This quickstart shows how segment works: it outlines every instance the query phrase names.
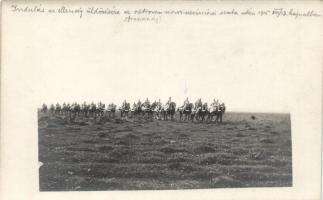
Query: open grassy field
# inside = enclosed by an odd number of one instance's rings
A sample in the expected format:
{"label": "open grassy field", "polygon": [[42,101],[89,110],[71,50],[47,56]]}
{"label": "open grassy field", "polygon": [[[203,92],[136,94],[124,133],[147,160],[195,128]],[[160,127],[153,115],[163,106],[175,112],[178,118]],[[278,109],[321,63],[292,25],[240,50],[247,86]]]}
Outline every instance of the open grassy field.
{"label": "open grassy field", "polygon": [[[158,189],[186,189],[209,188],[238,187],[269,187],[292,186],[292,159],[290,114],[229,113],[224,114],[224,124],[182,122],[176,121],[152,121],[143,119],[127,120],[103,118],[100,123],[94,123],[92,119],[77,119],[73,123],[63,116],[55,116],[39,113],[39,160],[42,164],[39,170],[40,186],[40,191],[97,190],[135,190]],[[255,115],[255,119],[250,118]]]}

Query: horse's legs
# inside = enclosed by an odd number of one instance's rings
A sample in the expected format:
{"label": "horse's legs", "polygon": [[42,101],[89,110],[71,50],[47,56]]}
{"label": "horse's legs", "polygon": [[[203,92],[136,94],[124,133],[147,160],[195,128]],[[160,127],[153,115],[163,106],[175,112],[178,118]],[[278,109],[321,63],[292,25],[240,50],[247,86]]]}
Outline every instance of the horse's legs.
{"label": "horse's legs", "polygon": [[219,117],[219,113],[217,113],[216,116],[215,122],[218,123]]}
{"label": "horse's legs", "polygon": [[222,123],[222,111],[220,114],[220,123]]}

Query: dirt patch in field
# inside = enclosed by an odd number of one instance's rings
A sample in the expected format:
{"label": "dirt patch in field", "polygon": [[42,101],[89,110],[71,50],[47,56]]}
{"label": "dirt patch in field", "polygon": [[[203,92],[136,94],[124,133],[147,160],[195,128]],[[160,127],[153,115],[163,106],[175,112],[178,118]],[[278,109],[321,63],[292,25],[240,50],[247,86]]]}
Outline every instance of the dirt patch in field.
{"label": "dirt patch in field", "polygon": [[215,148],[214,148],[210,146],[202,145],[197,146],[199,147],[194,148],[193,152],[196,154],[211,153],[216,151]]}

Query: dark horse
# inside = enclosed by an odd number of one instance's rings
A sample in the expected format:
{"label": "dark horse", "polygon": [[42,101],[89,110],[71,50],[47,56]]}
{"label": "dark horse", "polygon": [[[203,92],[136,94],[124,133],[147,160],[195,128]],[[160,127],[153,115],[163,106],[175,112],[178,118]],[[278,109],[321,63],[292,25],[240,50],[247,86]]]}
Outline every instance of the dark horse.
{"label": "dark horse", "polygon": [[116,105],[112,103],[110,104],[109,104],[107,109],[106,112],[108,117],[115,117],[116,107]]}
{"label": "dark horse", "polygon": [[128,116],[130,109],[130,103],[126,102],[125,101],[120,109],[120,112],[121,118],[124,117],[128,117]]}
{"label": "dark horse", "polygon": [[154,107],[157,106],[153,103],[152,105],[148,104],[143,104],[141,107],[141,112],[143,117],[145,117],[147,115],[148,118],[152,118],[153,114],[153,109],[155,109],[151,107],[154,106]]}
{"label": "dark horse", "polygon": [[180,120],[182,117],[183,114],[184,116],[184,121],[187,121],[191,119],[191,116],[193,108],[193,103],[189,103],[184,105],[183,105],[182,109],[179,109],[180,115]]}
{"label": "dark horse", "polygon": [[91,104],[89,108],[89,116],[91,116],[96,117],[96,113],[97,109],[96,104],[92,103]]}
{"label": "dark horse", "polygon": [[208,106],[207,103],[205,103],[201,106],[203,107],[197,107],[196,110],[196,119],[203,122],[204,121],[206,116],[208,116],[209,112],[208,110]]}
{"label": "dark horse", "polygon": [[224,104],[220,104],[217,116],[216,121],[217,123],[219,119],[221,124],[222,123],[222,119],[225,112],[226,108]]}
{"label": "dark horse", "polygon": [[81,109],[80,105],[76,103],[72,104],[72,105],[70,109],[70,115],[72,118],[76,118],[76,116],[79,116]]}
{"label": "dark horse", "polygon": [[157,108],[158,104],[157,102],[153,102],[149,107],[143,107],[144,117],[146,113],[148,117],[148,118],[153,119],[155,112],[157,117]]}
{"label": "dark horse", "polygon": [[131,112],[132,117],[139,116],[139,115],[143,115],[144,113],[142,109],[142,105],[140,104],[134,104],[132,109]]}
{"label": "dark horse", "polygon": [[182,107],[178,107],[177,111],[179,112],[180,121],[182,121],[183,114],[184,106],[180,106]]}
{"label": "dark horse", "polygon": [[105,104],[104,104],[100,102],[99,102],[97,107],[97,111],[96,111],[98,116],[104,116],[105,106]]}
{"label": "dark horse", "polygon": [[55,114],[61,114],[61,109],[62,111],[61,105],[57,103],[55,109]]}
{"label": "dark horse", "polygon": [[176,103],[174,102],[170,102],[169,104],[165,105],[164,113],[163,111],[162,113],[164,120],[168,120],[168,118],[169,116],[171,120],[174,120],[174,116],[176,112]]}
{"label": "dark horse", "polygon": [[46,104],[43,104],[41,110],[41,112],[46,113],[48,109]]}

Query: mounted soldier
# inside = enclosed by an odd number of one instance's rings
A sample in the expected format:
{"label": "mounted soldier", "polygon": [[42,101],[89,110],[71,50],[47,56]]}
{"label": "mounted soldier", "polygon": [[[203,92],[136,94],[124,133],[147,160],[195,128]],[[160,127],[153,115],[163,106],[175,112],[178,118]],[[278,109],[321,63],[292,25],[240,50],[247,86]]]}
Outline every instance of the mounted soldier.
{"label": "mounted soldier", "polygon": [[141,99],[139,99],[136,105],[137,111],[139,108],[140,110],[142,106],[142,102],[139,100]]}
{"label": "mounted soldier", "polygon": [[169,107],[171,103],[171,98],[170,96],[167,102],[166,102],[164,106],[164,110],[167,110]]}
{"label": "mounted soldier", "polygon": [[68,114],[70,111],[70,107],[68,106],[69,105],[64,102],[63,105],[62,110],[63,114]]}
{"label": "mounted soldier", "polygon": [[46,104],[43,104],[42,107],[41,112],[46,113],[48,109]]}
{"label": "mounted soldier", "polygon": [[54,104],[51,104],[50,108],[50,112],[53,114],[55,112],[55,108]]}
{"label": "mounted soldier", "polygon": [[133,113],[137,108],[137,105],[134,101],[132,108]]}
{"label": "mounted soldier", "polygon": [[225,111],[226,107],[224,103],[222,102],[223,103],[219,104],[219,110],[223,112],[224,115]]}
{"label": "mounted soldier", "polygon": [[[115,117],[116,107],[117,107],[114,103],[110,103],[107,108],[108,117]],[[122,109],[121,107],[121,111],[122,113]]]}
{"label": "mounted soldier", "polygon": [[217,113],[216,122],[220,121],[220,123],[222,123],[222,119],[225,112],[226,108],[224,103],[220,103],[222,104],[219,104],[219,108]]}
{"label": "mounted soldier", "polygon": [[55,108],[55,112],[56,114],[60,114],[61,112],[61,107],[59,103],[57,103]]}
{"label": "mounted soldier", "polygon": [[195,105],[196,109],[202,108],[202,101],[200,97],[196,102]]}
{"label": "mounted soldier", "polygon": [[130,103],[128,103],[125,99],[122,105],[122,107],[123,111],[128,112],[129,112],[130,108]]}
{"label": "mounted soldier", "polygon": [[188,97],[187,97],[183,104],[183,107],[186,107],[189,103]]}
{"label": "mounted soldier", "polygon": [[98,103],[98,107],[97,110],[98,116],[104,116],[105,104],[104,105],[101,101]]}
{"label": "mounted soldier", "polygon": [[157,108],[161,109],[160,108],[162,107],[162,103],[160,99],[159,99],[157,103]]}
{"label": "mounted soldier", "polygon": [[202,106],[202,110],[203,112],[208,110],[208,103],[206,101]]}
{"label": "mounted soldier", "polygon": [[81,107],[81,114],[82,112],[84,116],[87,117],[88,115],[89,109],[89,105],[86,105],[88,104],[84,101]]}
{"label": "mounted soldier", "polygon": [[143,104],[144,110],[146,110],[150,109],[150,102],[147,97],[145,101]]}
{"label": "mounted soldier", "polygon": [[167,105],[169,106],[172,102],[171,98],[170,96],[166,104]]}
{"label": "mounted soldier", "polygon": [[92,101],[90,105],[89,110],[90,116],[92,116],[96,117],[96,111],[97,107],[96,109],[96,104]]}
{"label": "mounted soldier", "polygon": [[74,102],[71,107],[71,111],[74,116],[75,117],[79,115],[81,110],[81,108],[79,104],[75,102]]}
{"label": "mounted soldier", "polygon": [[213,101],[210,105],[210,111],[212,112],[213,111],[217,111],[218,110],[219,102],[218,100],[213,99]]}

